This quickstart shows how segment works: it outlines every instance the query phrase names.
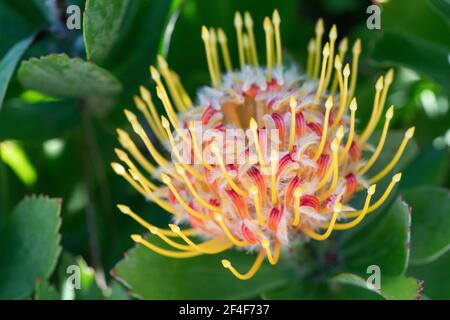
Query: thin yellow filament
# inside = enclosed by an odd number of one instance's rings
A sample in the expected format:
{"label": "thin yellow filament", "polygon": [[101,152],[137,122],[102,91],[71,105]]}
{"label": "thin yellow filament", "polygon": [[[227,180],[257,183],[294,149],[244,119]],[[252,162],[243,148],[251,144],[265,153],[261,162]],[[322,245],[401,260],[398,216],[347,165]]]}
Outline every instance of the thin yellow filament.
{"label": "thin yellow filament", "polygon": [[196,126],[194,121],[191,121],[189,124],[189,130],[191,133],[192,140],[192,144],[194,151],[194,159],[200,159],[202,165],[206,167],[208,170],[212,170],[213,169],[211,165],[204,161],[203,153],[200,150],[197,142],[196,135]]}
{"label": "thin yellow filament", "polygon": [[261,211],[261,206],[260,202],[261,202],[260,198],[258,194],[258,188],[254,185],[252,185],[249,190],[251,195],[252,195],[254,203],[256,213],[259,225],[262,226],[266,225],[265,224],[265,221]]}
{"label": "thin yellow filament", "polygon": [[189,258],[197,256],[202,255],[202,253],[197,251],[184,251],[180,252],[168,250],[163,248],[161,248],[151,243],[144,239],[140,235],[134,234],[135,235],[131,235],[132,240],[137,243],[143,245],[149,249],[161,255],[173,258],[177,258],[181,259],[185,258]]}
{"label": "thin yellow filament", "polygon": [[142,154],[139,150],[126,132],[120,129],[117,129],[117,131],[119,139],[118,139],[121,146],[127,150],[138,162],[148,173],[153,174],[156,170],[156,168],[149,162],[147,160]]}
{"label": "thin yellow filament", "polygon": [[[348,49],[348,39],[349,38],[345,37],[340,41],[339,45],[338,54],[341,60],[341,62],[344,62],[345,60],[346,53]],[[331,93],[333,94],[336,92],[338,84],[338,73],[336,72],[334,76],[334,77],[331,88]]]}
{"label": "thin yellow filament", "polygon": [[329,34],[330,44],[330,54],[328,62],[327,70],[324,85],[324,89],[325,91],[328,87],[331,80],[331,74],[332,76],[334,54],[335,48],[335,44],[337,36],[337,30],[336,25],[333,25],[331,29]]}
{"label": "thin yellow filament", "polygon": [[308,43],[307,50],[307,64],[306,71],[307,79],[310,80],[313,78],[315,51],[315,41],[313,37]]}
{"label": "thin yellow filament", "polygon": [[367,125],[360,136],[359,141],[361,145],[369,139],[377,125],[378,121],[377,117],[380,99],[382,88],[383,90],[383,76],[382,76],[377,80],[376,85],[376,91],[374,99],[373,107],[372,111],[371,116]]}
{"label": "thin yellow filament", "polygon": [[312,74],[313,79],[318,78],[319,74],[320,61],[320,57],[322,42],[322,38],[324,31],[324,25],[323,20],[321,17],[317,22],[315,28],[315,36],[316,34],[315,43],[315,56],[314,63],[313,76]]}
{"label": "thin yellow filament", "polygon": [[322,59],[322,65],[319,82],[315,97],[318,99],[321,97],[322,93],[324,90],[325,79],[326,73],[327,63],[330,53],[329,43],[327,42],[324,47],[322,54],[323,58]]}
{"label": "thin yellow filament", "polygon": [[371,157],[365,165],[358,171],[358,175],[362,175],[366,173],[372,166],[378,158],[381,153],[382,150],[386,139],[389,128],[389,124],[393,116],[394,112],[394,108],[395,107],[391,106],[386,113],[385,117],[385,121],[380,139],[379,140],[377,147],[374,153],[373,153]]}
{"label": "thin yellow filament", "polygon": [[[333,175],[332,182],[329,187],[327,191],[319,198],[322,200],[327,199],[334,191],[337,185],[338,180],[339,176],[339,162],[337,161],[333,161]],[[341,126],[339,130],[335,140],[332,142],[331,147],[332,153],[334,154],[333,157],[334,159],[338,159],[338,154],[340,142],[342,138],[343,134],[343,127]]]}
{"label": "thin yellow filament", "polygon": [[335,207],[333,215],[326,231],[324,234],[319,234],[314,231],[310,229],[304,229],[303,232],[313,239],[315,240],[322,241],[326,240],[330,236],[332,232],[337,218],[339,214],[342,209],[342,206],[339,202]]}
{"label": "thin yellow filament", "polygon": [[383,178],[386,174],[390,172],[397,163],[402,155],[407,144],[409,140],[413,137],[415,128],[413,127],[412,127],[407,130],[403,139],[396,153],[390,163],[386,165],[386,167],[380,171],[380,172],[370,179],[369,178],[369,183],[373,184],[377,182]]}
{"label": "thin yellow filament", "polygon": [[224,233],[227,237],[234,245],[242,247],[243,246],[248,246],[249,244],[248,242],[239,240],[234,237],[230,231],[226,224],[223,220],[223,216],[218,213],[215,213],[214,216],[215,221],[218,222]]}
{"label": "thin yellow filament", "polygon": [[376,188],[376,185],[373,185],[368,188],[367,194],[363,208],[358,214],[355,219],[350,222],[344,223],[335,223],[334,228],[336,230],[346,230],[354,227],[360,223],[364,218],[366,214],[370,204],[371,198],[375,192]]}
{"label": "thin yellow filament", "polygon": [[181,196],[176,189],[172,183],[170,177],[163,173],[161,174],[162,182],[166,184],[177,200],[183,208],[185,210],[190,214],[197,218],[201,219],[202,220],[210,220],[211,218],[210,216],[206,215],[195,210],[188,205]]}
{"label": "thin yellow filament", "polygon": [[[117,148],[116,147],[115,152],[119,159],[125,163],[131,170],[138,172],[140,172],[133,162],[129,158],[125,151]],[[145,179],[150,188],[153,190],[157,188],[156,185],[147,179]]]}
{"label": "thin yellow filament", "polygon": [[160,141],[165,141],[165,137],[164,132],[159,122],[159,116],[155,106],[152,99],[150,92],[144,86],[140,86],[140,93],[142,98],[145,102],[147,106],[150,111],[151,118],[153,123],[156,128],[154,129],[152,128]]}
{"label": "thin yellow filament", "polygon": [[227,38],[225,32],[220,27],[218,30],[218,40],[220,45],[223,58],[225,67],[228,72],[232,71],[232,64],[231,62],[230,55],[227,42]]}
{"label": "thin yellow filament", "polygon": [[237,278],[241,280],[247,280],[252,278],[257,272],[260,268],[264,260],[265,256],[265,251],[261,250],[259,253],[252,266],[247,273],[243,274],[238,272],[232,265],[229,260],[224,259],[222,262],[223,267],[230,270],[231,273]]}
{"label": "thin yellow filament", "polygon": [[228,173],[226,169],[219,151],[216,145],[212,143],[211,148],[211,150],[214,154],[221,170],[225,178],[230,186],[234,191],[240,195],[245,197],[248,196],[248,192],[247,192],[241,188],[234,182],[232,178]]}
{"label": "thin yellow filament", "polygon": [[258,131],[257,133],[258,126],[256,120],[253,118],[251,118],[249,125],[251,131],[254,139],[255,147],[257,154],[258,160],[261,168],[265,168],[266,166],[263,154],[262,153],[261,146],[259,142]]}
{"label": "thin yellow filament", "polygon": [[219,86],[219,81],[216,77],[216,71],[211,50],[210,41],[210,34],[208,30],[204,25],[202,28],[201,35],[205,48],[205,52],[207,60],[208,69],[210,74],[212,85],[216,88],[220,87]]}
{"label": "thin yellow filament", "polygon": [[353,141],[355,132],[355,114],[357,109],[357,105],[356,98],[353,98],[350,104],[349,108],[351,112],[350,125],[349,133],[348,136],[347,141],[344,148],[340,154],[339,157],[339,162],[342,162],[346,157],[349,151]]}
{"label": "thin yellow filament", "polygon": [[246,11],[244,14],[244,21],[246,28],[248,36],[248,42],[251,59],[251,60],[254,65],[258,65],[258,58],[257,54],[255,38],[254,34],[253,27],[254,26],[252,18],[249,12]]}
{"label": "thin yellow filament", "polygon": [[221,81],[221,72],[218,53],[217,44],[217,39],[216,32],[214,28],[210,28],[209,32],[210,36],[209,38],[209,42],[213,64],[214,66],[215,76],[218,82],[218,83],[220,87]]}
{"label": "thin yellow filament", "polygon": [[240,66],[242,69],[245,64],[245,60],[243,43],[242,34],[243,21],[240,12],[236,12],[235,14],[234,21],[234,25],[236,30],[238,49],[239,60]]}
{"label": "thin yellow filament", "polygon": [[353,48],[352,49],[352,66],[350,84],[350,88],[348,98],[348,102],[352,100],[355,92],[358,73],[358,68],[359,58],[361,51],[361,40],[357,39],[354,44]]}
{"label": "thin yellow filament", "polygon": [[282,51],[281,40],[280,29],[281,19],[278,10],[274,10],[272,18],[272,21],[274,26],[275,36],[276,52],[276,56],[277,66],[280,67],[282,66]]}
{"label": "thin yellow filament", "polygon": [[300,206],[301,194],[301,190],[298,186],[294,191],[294,219],[292,223],[292,226],[298,226],[300,222]]}
{"label": "thin yellow filament", "polygon": [[280,242],[277,241],[274,246],[274,252],[273,256],[270,248],[270,244],[268,240],[262,240],[261,242],[261,246],[266,250],[266,254],[269,262],[271,265],[276,265],[279,259],[280,252],[281,246]]}
{"label": "thin yellow filament", "polygon": [[296,128],[296,113],[297,101],[294,96],[290,98],[290,103],[289,103],[291,111],[291,125],[290,132],[289,145],[288,149],[289,153],[291,153],[293,149],[295,140]]}
{"label": "thin yellow filament", "polygon": [[315,154],[312,159],[313,161],[317,161],[324,149],[327,138],[327,133],[329,122],[330,112],[333,106],[333,103],[332,96],[329,96],[325,104],[326,110],[325,114],[324,119],[322,134],[318,149],[317,149]]}
{"label": "thin yellow filament", "polygon": [[[401,179],[401,173],[398,173],[393,176],[391,181],[390,183],[381,197],[373,204],[369,207],[366,213],[367,214],[368,214],[374,211],[382,205],[386,200],[389,196],[395,186]],[[355,212],[350,212],[345,215],[347,217],[353,217],[357,216],[362,212],[360,211],[353,211]]]}
{"label": "thin yellow filament", "polygon": [[177,89],[173,78],[167,62],[161,55],[158,55],[157,58],[158,61],[158,65],[167,85],[168,89],[176,107],[178,111],[182,112],[186,111],[181,96],[178,91]]}
{"label": "thin yellow filament", "polygon": [[267,61],[266,65],[267,69],[267,80],[269,83],[272,79],[272,71],[274,60],[273,38],[273,26],[271,21],[269,17],[264,18],[263,28],[264,26],[266,45],[266,51]]}
{"label": "thin yellow filament", "polygon": [[350,69],[348,64],[344,67],[343,72],[343,82],[341,78],[340,79],[341,83],[340,84],[340,102],[337,114],[332,126],[332,131],[338,125],[346,109],[347,105],[348,85],[348,81],[350,73]]}

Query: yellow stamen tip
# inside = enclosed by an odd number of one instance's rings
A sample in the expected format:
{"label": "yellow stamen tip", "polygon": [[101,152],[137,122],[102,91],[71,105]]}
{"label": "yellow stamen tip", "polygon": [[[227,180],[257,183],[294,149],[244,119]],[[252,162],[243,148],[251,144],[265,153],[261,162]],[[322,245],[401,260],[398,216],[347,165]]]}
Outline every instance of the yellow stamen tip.
{"label": "yellow stamen tip", "polygon": [[227,41],[226,35],[225,34],[222,28],[218,28],[218,32],[217,30],[218,36],[218,41],[222,43],[226,43]]}
{"label": "yellow stamen tip", "polygon": [[384,85],[384,77],[382,76],[380,76],[377,81],[375,86],[376,88],[376,90],[382,90]]}
{"label": "yellow stamen tip", "polygon": [[258,194],[258,188],[254,185],[252,185],[249,190],[250,191],[250,195],[251,194],[254,196]]}
{"label": "yellow stamen tip", "polygon": [[332,142],[331,146],[331,150],[334,151],[338,151],[339,145],[337,139],[334,139]]}
{"label": "yellow stamen tip", "polygon": [[140,235],[135,234],[131,235],[132,240],[137,243],[141,243],[142,241],[143,240],[141,235]]}
{"label": "yellow stamen tip", "polygon": [[315,28],[315,33],[320,35],[323,34],[324,30],[324,23],[322,18],[320,18],[317,22]]}
{"label": "yellow stamen tip", "polygon": [[160,74],[158,70],[153,66],[150,66],[150,73],[153,80],[157,82],[160,81]]}
{"label": "yellow stamen tip", "polygon": [[368,189],[368,191],[367,191],[369,195],[373,195],[376,191],[376,185],[374,184],[375,185],[371,185]]}
{"label": "yellow stamen tip", "polygon": [[410,139],[413,137],[415,131],[415,127],[412,127],[408,129],[405,134],[405,138]]}
{"label": "yellow stamen tip", "polygon": [[249,124],[249,125],[252,130],[256,130],[258,127],[256,120],[253,118],[251,118]]}
{"label": "yellow stamen tip", "polygon": [[202,26],[201,32],[201,36],[203,41],[209,41],[209,32],[207,27],[206,26]]}
{"label": "yellow stamen tip", "polygon": [[334,212],[337,213],[341,212],[342,210],[342,205],[339,201],[335,206],[334,208]]}
{"label": "yellow stamen tip", "polygon": [[301,190],[298,186],[294,191],[294,197],[296,198],[300,198],[301,196]]}
{"label": "yellow stamen tip", "polygon": [[361,40],[358,38],[355,42],[353,47],[352,50],[353,54],[357,55],[361,53]]}
{"label": "yellow stamen tip", "polygon": [[329,36],[330,40],[335,40],[337,37],[337,29],[336,25],[333,25],[330,31]]}
{"label": "yellow stamen tip", "polygon": [[264,30],[267,31],[271,30],[272,28],[272,24],[269,17],[265,17],[263,24]]}
{"label": "yellow stamen tip", "polygon": [[244,16],[244,22],[246,26],[246,27],[250,28],[253,27],[253,21],[251,16],[249,12],[247,11],[245,11]]}
{"label": "yellow stamen tip", "polygon": [[111,163],[111,166],[113,170],[114,170],[116,174],[121,175],[125,174],[126,172],[125,168],[120,164],[118,163]]}
{"label": "yellow stamen tip", "polygon": [[394,114],[394,106],[392,106],[394,105],[390,106],[386,113],[386,119],[392,119]]}
{"label": "yellow stamen tip", "polygon": [[308,43],[307,49],[309,53],[310,53],[314,52],[315,48],[315,41],[313,37]]}
{"label": "yellow stamen tip", "polygon": [[392,178],[392,182],[393,181],[397,183],[401,180],[402,174],[403,173],[399,173],[395,174]]}
{"label": "yellow stamen tip", "polygon": [[341,41],[339,45],[339,50],[340,52],[344,52],[348,50],[348,38],[346,37],[344,37]]}
{"label": "yellow stamen tip", "polygon": [[356,111],[357,109],[357,103],[356,98],[353,98],[351,102],[349,107],[351,111]]}
{"label": "yellow stamen tip", "polygon": [[333,106],[333,100],[332,96],[329,96],[326,101],[325,106],[327,110],[330,110]]}
{"label": "yellow stamen tip", "polygon": [[149,226],[148,230],[153,234],[155,235],[158,234],[159,229],[158,228],[153,226]]}
{"label": "yellow stamen tip", "polygon": [[161,123],[163,127],[163,128],[168,129],[170,127],[170,123],[169,122],[164,116],[161,116]]}
{"label": "yellow stamen tip", "polygon": [[214,218],[217,222],[221,222],[223,220],[222,216],[218,213],[216,213],[214,214]]}
{"label": "yellow stamen tip", "polygon": [[174,224],[170,224],[168,225],[171,230],[176,233],[180,233],[181,231],[180,227]]}
{"label": "yellow stamen tip", "polygon": [[322,53],[324,57],[328,57],[330,54],[330,46],[328,42],[325,45],[323,50]]}
{"label": "yellow stamen tip", "polygon": [[178,174],[183,175],[185,174],[185,170],[181,165],[177,164],[175,164],[175,167]]}
{"label": "yellow stamen tip", "polygon": [[267,240],[262,240],[261,242],[261,246],[264,248],[268,248],[269,246],[269,241]]}
{"label": "yellow stamen tip", "polygon": [[171,180],[169,176],[164,173],[161,173],[161,178],[163,183],[168,184],[172,183],[171,182]]}
{"label": "yellow stamen tip", "polygon": [[242,27],[243,23],[242,17],[240,13],[240,12],[236,11],[238,12],[235,12],[234,20],[234,24],[236,28],[238,28]]}
{"label": "yellow stamen tip", "polygon": [[157,58],[158,66],[163,69],[167,69],[168,68],[168,64],[166,60],[160,55],[157,55]]}
{"label": "yellow stamen tip", "polygon": [[349,64],[346,64],[344,68],[343,73],[344,77],[347,77],[347,79],[350,75],[350,68]]}
{"label": "yellow stamen tip", "polygon": [[281,19],[279,13],[277,9],[275,9],[273,13],[272,20],[274,24],[279,24],[281,23]]}
{"label": "yellow stamen tip", "polygon": [[117,207],[123,214],[129,214],[131,210],[130,209],[129,207],[124,205],[118,204]]}
{"label": "yellow stamen tip", "polygon": [[230,261],[229,261],[225,259],[221,260],[221,262],[224,268],[228,269],[232,266],[231,265]]}
{"label": "yellow stamen tip", "polygon": [[292,96],[289,101],[289,104],[291,108],[295,108],[297,105],[297,101],[295,97],[293,96]]}
{"label": "yellow stamen tip", "polygon": [[389,69],[387,73],[386,74],[385,81],[385,85],[390,85],[392,83],[394,75],[394,71],[393,69]]}

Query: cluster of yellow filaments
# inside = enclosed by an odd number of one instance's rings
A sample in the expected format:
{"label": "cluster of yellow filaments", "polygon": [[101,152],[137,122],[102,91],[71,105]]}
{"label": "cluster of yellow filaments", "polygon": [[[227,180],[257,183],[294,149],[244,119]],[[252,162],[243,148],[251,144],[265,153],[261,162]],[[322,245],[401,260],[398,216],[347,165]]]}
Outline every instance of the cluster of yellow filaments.
{"label": "cluster of yellow filaments", "polygon": [[[382,205],[401,178],[401,173],[395,174],[386,189],[373,201],[377,182],[394,168],[414,132],[414,127],[407,130],[397,152],[386,167],[371,177],[365,177],[382,152],[394,111],[393,105],[384,114],[384,125],[377,145],[373,148],[368,142],[383,115],[388,91],[393,79],[393,70],[389,71],[377,80],[371,118],[361,134],[356,133],[355,117],[357,103],[354,97],[361,44],[360,39],[354,42],[350,64],[345,64],[348,42],[344,37],[336,47],[337,31],[335,25],[330,29],[328,42],[323,45],[324,24],[321,18],[317,23],[314,37],[309,43],[306,75],[300,76],[294,68],[283,68],[279,13],[275,10],[271,19],[266,17],[263,24],[265,35],[265,66],[260,65],[253,29],[253,21],[249,13],[235,15],[239,68],[233,68],[224,30],[203,27],[201,33],[212,84],[199,90],[195,106],[184,89],[178,76],[162,57],[158,57],[158,68],[150,67],[150,74],[156,85],[156,93],[164,108],[166,115],[159,115],[148,90],[142,86],[135,103],[149,127],[145,130],[138,117],[129,110],[124,111],[134,132],[141,140],[141,145],[137,146],[126,132],[119,129],[118,136],[122,149],[115,149],[122,164],[112,163],[113,170],[128,181],[137,191],[173,216],[173,223],[167,228],[157,228],[124,205],[117,206],[121,211],[135,220],[166,244],[167,248],[158,246],[139,235],[132,235],[133,240],[160,254],[175,258],[187,258],[205,254],[216,254],[235,247],[258,253],[253,266],[245,273],[238,272],[227,259],[221,263],[239,279],[249,279],[257,272],[266,257],[272,266],[278,262],[281,249],[297,238],[326,240],[334,230],[345,230],[356,226],[370,213]],[[347,204],[354,194],[364,189],[366,197],[363,207],[357,210]],[[198,161],[186,161],[179,146],[188,144],[188,153]],[[172,155],[166,158],[156,145],[155,137]],[[243,137],[229,137],[229,130],[246,130]],[[361,159],[362,151],[372,153],[368,159]],[[237,140],[246,146],[240,149],[233,144]],[[234,162],[224,160],[231,155]],[[210,129],[214,134],[202,134]],[[255,157],[247,157],[254,150]]]}

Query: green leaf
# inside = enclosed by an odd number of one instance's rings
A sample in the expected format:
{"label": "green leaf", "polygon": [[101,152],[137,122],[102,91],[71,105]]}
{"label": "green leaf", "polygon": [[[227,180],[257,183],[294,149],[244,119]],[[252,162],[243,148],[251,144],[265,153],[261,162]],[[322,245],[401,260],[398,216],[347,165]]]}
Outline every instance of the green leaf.
{"label": "green leaf", "polygon": [[119,93],[122,89],[120,82],[110,73],[94,64],[86,62],[78,58],[70,58],[64,54],[51,55],[38,59],[36,58],[23,62],[19,70],[19,79],[24,87],[42,92],[51,96],[79,98],[84,97],[107,95],[113,95]]}
{"label": "green leaf", "polygon": [[439,14],[442,15],[443,18],[447,19],[447,22],[450,21],[450,1],[448,0],[429,0],[429,3],[432,8]]}
{"label": "green leaf", "polygon": [[24,150],[20,145],[12,141],[7,141],[3,142],[0,142],[1,151],[0,160],[9,166],[23,183],[28,186],[34,185],[37,179],[37,174],[35,169]]}
{"label": "green leaf", "polygon": [[413,69],[438,83],[448,92],[450,92],[450,76],[448,60],[448,49],[426,40],[414,37],[409,34],[396,32],[386,32],[376,44],[372,56],[374,60],[384,65],[398,64]]}
{"label": "green leaf", "polygon": [[335,283],[356,286],[371,291],[378,294],[388,300],[413,300],[418,299],[421,288],[421,283],[414,278],[399,276],[401,277],[390,277],[384,276],[383,272],[381,272],[381,286],[380,290],[369,288],[366,283],[366,279],[354,274],[348,273],[342,273],[332,278],[331,281]]}
{"label": "green leaf", "polygon": [[86,3],[85,14],[83,22],[83,33],[86,50],[87,58],[99,64],[103,63],[106,59],[119,38],[124,17],[129,4],[129,0],[87,0]]}
{"label": "green leaf", "polygon": [[[148,299],[235,299],[253,298],[264,292],[285,284],[288,280],[287,276],[279,266],[272,267],[266,262],[252,279],[244,281],[236,279],[232,274],[221,265],[221,258],[229,259],[238,270],[248,270],[255,258],[255,254],[247,254],[243,252],[230,251],[219,255],[208,255],[187,259],[175,259],[162,256],[151,251],[143,246],[137,246],[129,251],[125,258],[117,264],[112,274],[132,291],[132,295],[139,298]],[[150,241],[156,242],[154,238]]]}
{"label": "green leaf", "polygon": [[431,262],[435,260],[450,249],[450,234],[449,230],[450,222],[450,195],[448,190],[436,187],[426,186],[407,191],[404,194],[405,201],[412,207],[412,233],[411,264],[423,264]]}
{"label": "green leaf", "polygon": [[0,299],[25,299],[34,291],[36,278],[48,279],[54,269],[61,250],[59,230],[61,222],[60,218],[61,200],[39,196],[27,197],[19,203],[8,218],[0,235],[0,288]]}
{"label": "green leaf", "polygon": [[411,218],[408,205],[398,197],[383,216],[379,216],[373,219],[370,224],[367,224],[358,230],[349,238],[343,240],[342,245],[342,258],[347,270],[360,274],[365,274],[368,267],[372,265],[379,266],[383,275],[396,276],[403,275],[408,265],[409,257],[410,228]]}
{"label": "green leaf", "polygon": [[37,300],[60,300],[60,296],[56,289],[50,284],[46,280],[38,279],[36,281],[36,286],[34,299]]}
{"label": "green leaf", "polygon": [[450,168],[450,155],[449,151],[445,149],[441,150],[435,148],[432,144],[423,147],[420,153],[406,169],[403,173],[402,179],[400,183],[400,190],[405,190],[424,185],[442,185],[448,176],[448,172]]}
{"label": "green leaf", "polygon": [[18,63],[23,55],[29,47],[34,40],[34,36],[33,36],[19,42],[7,52],[0,62],[0,111],[1,111],[5,95],[10,81]]}
{"label": "green leaf", "polygon": [[[29,140],[44,140],[59,137],[78,126],[80,122],[79,113],[73,101],[57,101],[34,103],[27,103],[20,99],[12,99],[7,102],[4,109],[0,115],[0,140],[12,139]],[[16,125],[20,122],[20,126]]]}
{"label": "green leaf", "polygon": [[450,279],[449,275],[450,265],[450,252],[448,252],[436,260],[428,264],[419,266],[411,266],[408,270],[408,274],[421,279],[424,281],[424,294],[428,297],[432,299],[441,299],[450,300]]}

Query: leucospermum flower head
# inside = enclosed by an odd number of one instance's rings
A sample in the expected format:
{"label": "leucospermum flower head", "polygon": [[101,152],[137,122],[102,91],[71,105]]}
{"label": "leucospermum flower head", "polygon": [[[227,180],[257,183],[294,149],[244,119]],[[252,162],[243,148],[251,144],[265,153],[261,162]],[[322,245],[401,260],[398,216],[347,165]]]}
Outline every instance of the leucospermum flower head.
{"label": "leucospermum flower head", "polygon": [[[354,97],[361,44],[359,40],[354,43],[351,58],[347,58],[348,41],[344,37],[337,46],[337,29],[333,25],[325,41],[323,20],[317,22],[314,38],[309,42],[306,74],[299,74],[296,69],[283,67],[280,18],[276,10],[271,18],[265,17],[263,24],[265,39],[265,62],[257,53],[253,22],[249,13],[236,13],[234,21],[238,47],[238,65],[233,65],[224,30],[202,27],[201,34],[212,84],[200,89],[194,104],[185,91],[178,76],[162,57],[158,57],[158,68],[150,67],[151,76],[156,84],[156,93],[165,109],[165,115],[158,114],[149,91],[143,87],[135,101],[140,117],[125,109],[125,114],[145,150],[141,150],[127,132],[118,129],[119,142],[124,149],[115,149],[122,164],[113,163],[112,168],[145,197],[173,215],[173,223],[166,228],[158,228],[124,205],[118,205],[120,209],[166,243],[167,247],[158,246],[138,235],[132,235],[133,240],[160,254],[175,258],[187,258],[205,254],[217,254],[233,247],[258,252],[254,264],[247,272],[241,273],[226,259],[221,263],[239,279],[249,279],[255,274],[266,258],[271,265],[278,262],[281,250],[297,238],[325,241],[334,230],[342,230],[354,227],[384,202],[401,177],[400,173],[394,174],[388,188],[375,196],[377,182],[392,171],[414,132],[414,127],[407,130],[396,154],[384,169],[370,177],[366,175],[382,151],[394,112],[393,105],[385,110],[387,94],[393,78],[391,69],[375,83],[375,93],[370,120],[359,134],[355,127],[357,102]],[[362,208],[353,208],[346,204],[358,190],[367,194]],[[378,143],[374,148],[367,142],[380,121],[384,123]],[[156,137],[167,150],[160,151],[151,137]],[[372,152],[368,158],[361,158],[364,150]]]}

